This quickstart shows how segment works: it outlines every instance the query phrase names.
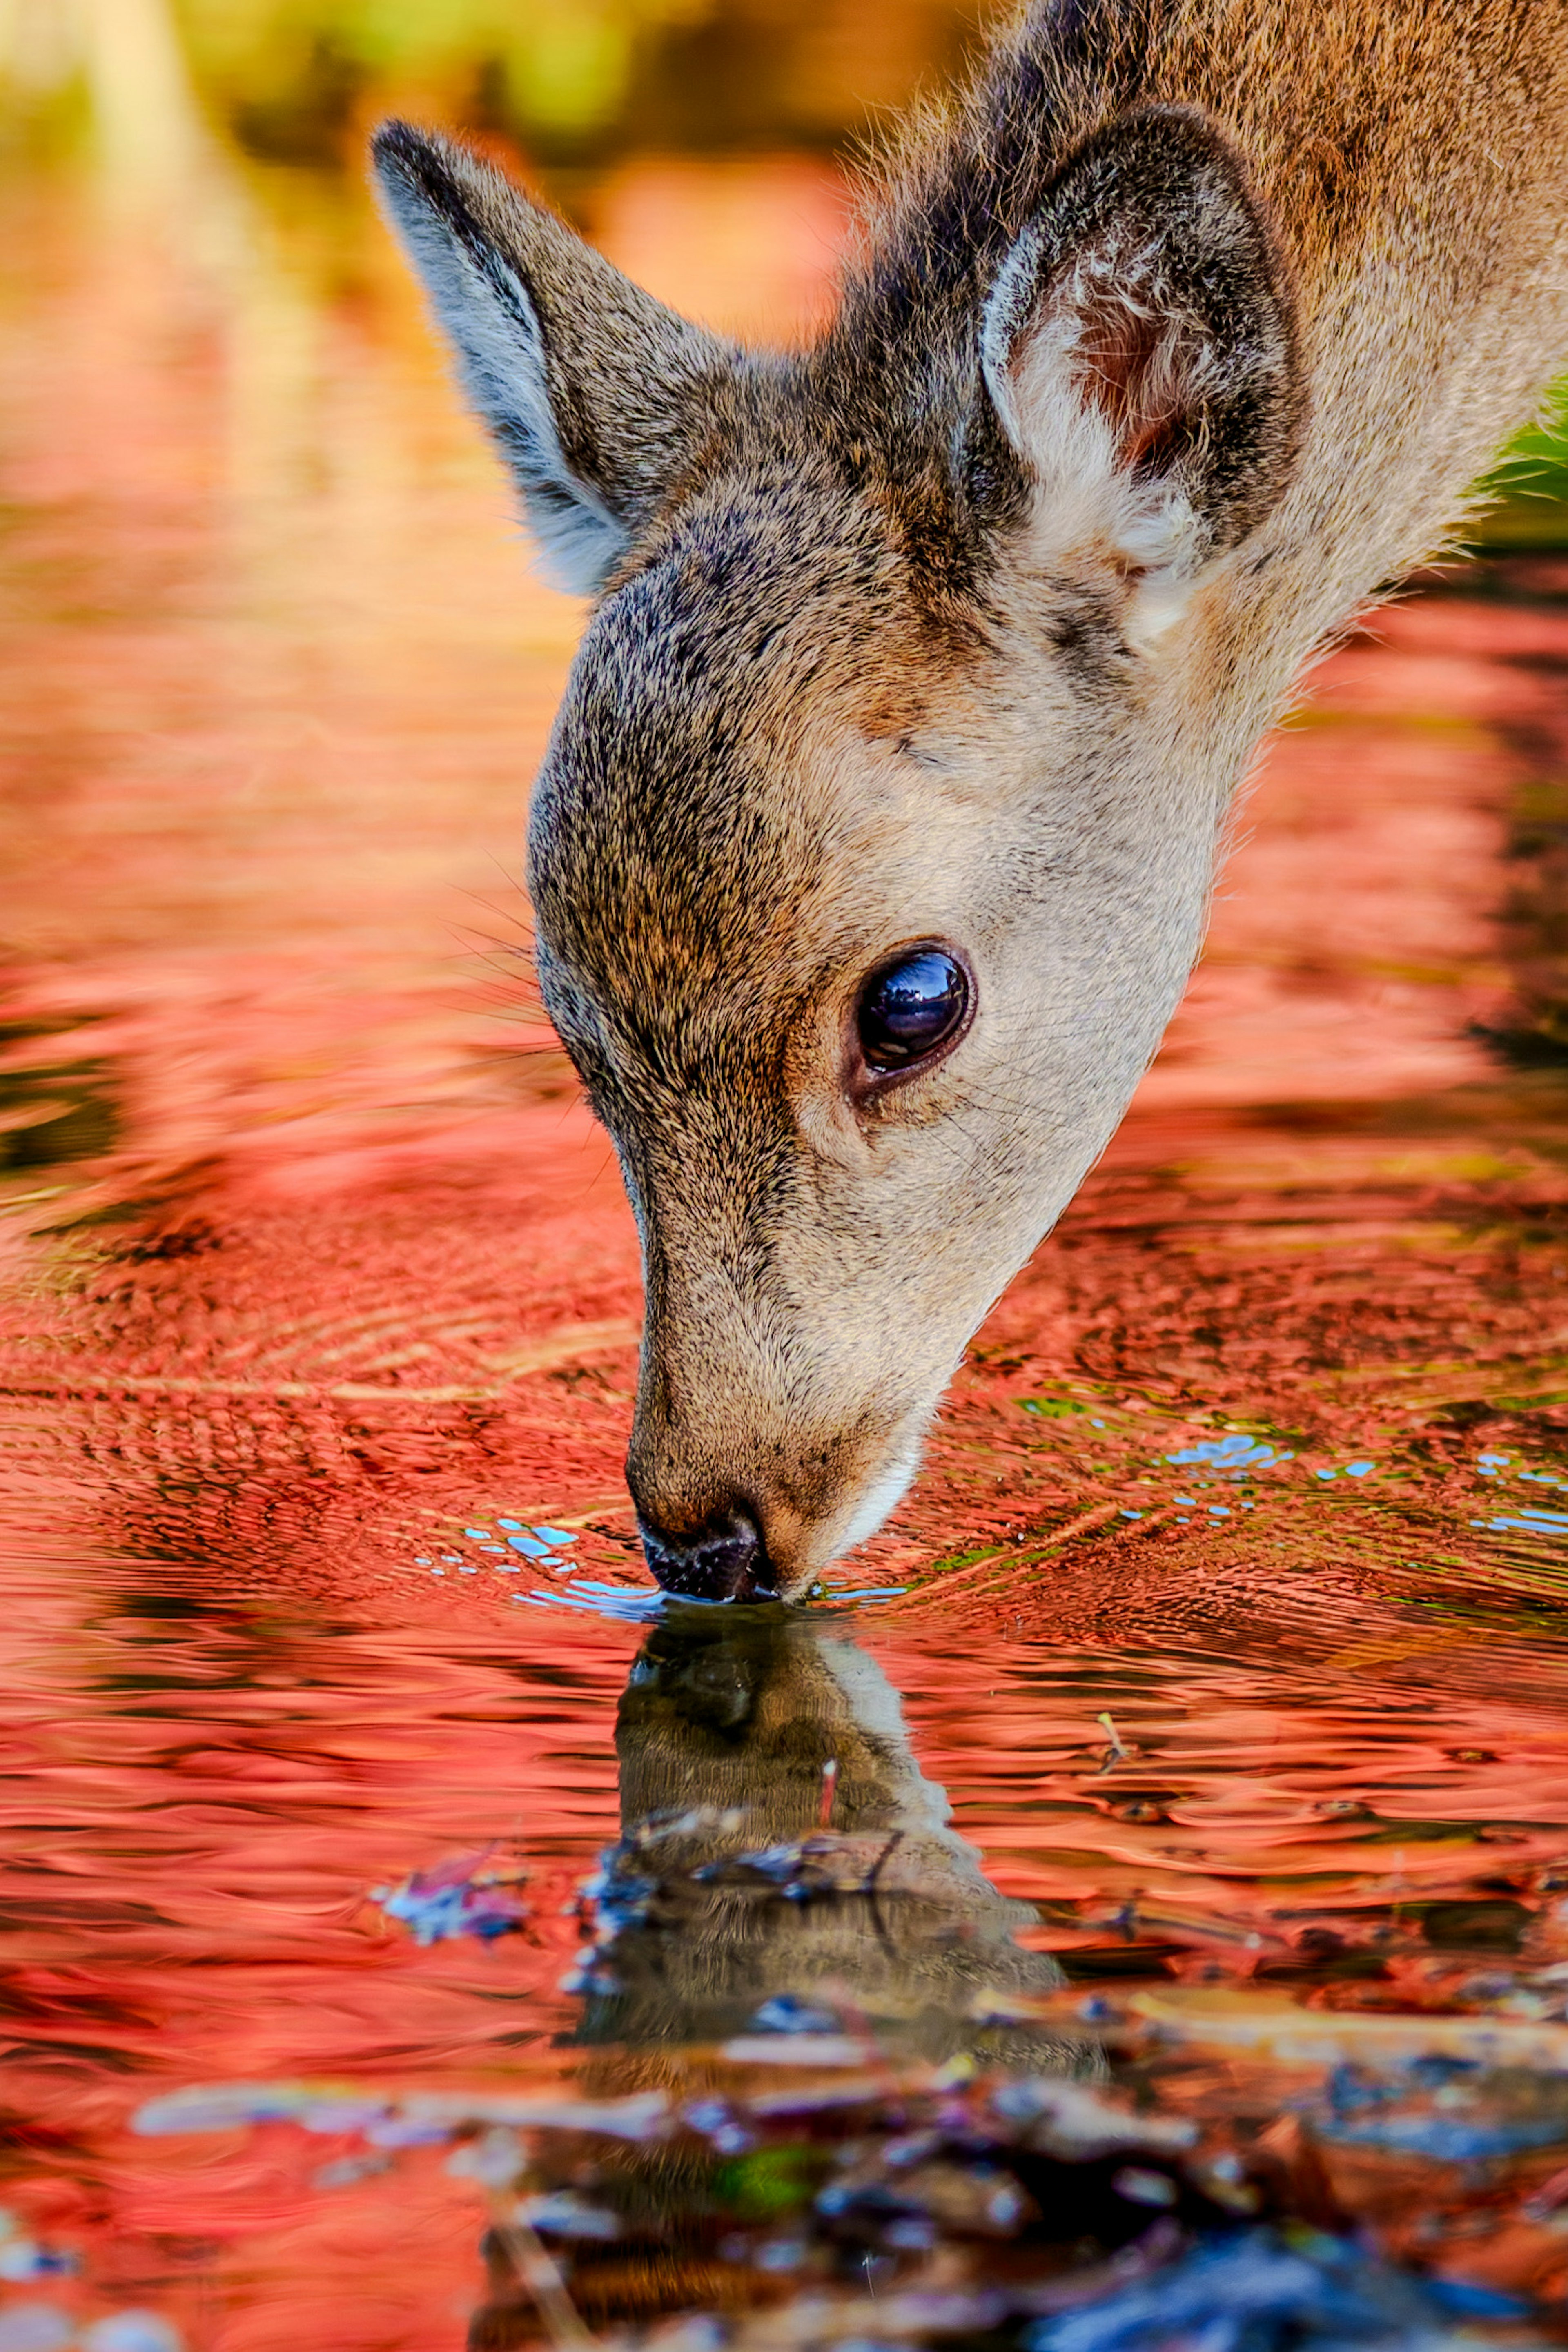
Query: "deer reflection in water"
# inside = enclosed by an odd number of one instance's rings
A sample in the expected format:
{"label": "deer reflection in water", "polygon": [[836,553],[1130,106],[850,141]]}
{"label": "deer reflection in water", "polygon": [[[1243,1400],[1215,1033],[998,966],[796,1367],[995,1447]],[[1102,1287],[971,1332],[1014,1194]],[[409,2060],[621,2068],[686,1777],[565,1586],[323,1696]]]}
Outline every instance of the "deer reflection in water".
{"label": "deer reflection in water", "polygon": [[[648,1637],[629,1675],[617,1719],[622,1833],[592,1885],[597,1932],[575,1981],[585,2003],[574,2040],[589,2047],[578,2081],[599,2097],[662,2086],[698,2112],[768,2055],[828,2060],[842,2035],[868,2033],[896,2064],[974,2057],[1037,2075],[1099,2073],[1099,2055],[1044,2027],[988,2022],[984,1998],[1047,1991],[1064,1982],[1057,1963],[1014,1940],[1036,1917],[1032,1905],[1006,1898],[984,1877],[977,1853],[952,1828],[945,1792],[920,1770],[893,1686],[838,1623],[775,1607],[709,1609],[673,1605]],[[740,2282],[757,2251],[714,2255],[721,2240],[689,2149],[655,2141],[589,2165],[595,2202],[618,2210],[617,2243],[573,2245],[572,2291],[596,2326],[748,2297]],[[521,2284],[517,2247],[501,2232],[489,2242],[493,2297],[475,2318],[469,2342],[491,2352],[539,2335],[538,2279]],[[863,2248],[825,2252],[828,2264],[866,2267],[877,2258]]]}
{"label": "deer reflection in water", "polygon": [[972,1996],[984,1990],[1045,1989],[1062,1980],[1052,1959],[1020,1949],[1014,1932],[1035,1922],[1033,1906],[1004,1897],[983,1874],[977,1853],[952,1828],[946,1793],[923,1775],[912,1753],[898,1696],[876,1663],[833,1624],[774,1608],[717,1611],[677,1606],[651,1634],[632,1669],[617,1720],[623,1836],[605,1856],[597,1891],[601,1937],[584,1970],[583,2040],[636,2046],[713,2042],[763,2021],[868,2023],[911,2054],[943,2058],[976,2039]]}

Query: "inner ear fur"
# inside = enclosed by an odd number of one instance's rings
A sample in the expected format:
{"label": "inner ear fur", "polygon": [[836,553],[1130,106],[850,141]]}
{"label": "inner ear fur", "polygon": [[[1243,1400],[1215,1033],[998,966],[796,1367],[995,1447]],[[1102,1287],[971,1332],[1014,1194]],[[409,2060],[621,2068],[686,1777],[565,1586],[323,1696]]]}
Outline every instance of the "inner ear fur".
{"label": "inner ear fur", "polygon": [[377,131],[372,150],[383,199],[456,352],[468,395],[508,459],[545,568],[559,585],[579,593],[595,593],[688,466],[707,432],[721,388],[733,373],[738,353],[644,292],[558,218],[479,157],[447,139],[395,121]]}
{"label": "inner ear fur", "polygon": [[984,309],[980,346],[984,397],[1023,476],[1028,536],[1037,555],[1054,563],[1097,549],[1148,591],[1170,618],[1206,566],[1253,531],[1277,503],[1292,472],[1306,408],[1289,269],[1239,157],[1213,122],[1191,110],[1153,106],[1129,115],[1089,140],[1068,163],[1002,266]]}

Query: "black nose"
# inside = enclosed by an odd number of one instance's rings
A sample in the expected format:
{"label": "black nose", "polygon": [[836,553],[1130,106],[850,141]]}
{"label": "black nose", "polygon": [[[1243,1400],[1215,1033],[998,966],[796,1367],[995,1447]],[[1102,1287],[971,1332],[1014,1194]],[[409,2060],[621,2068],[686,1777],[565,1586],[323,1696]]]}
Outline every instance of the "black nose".
{"label": "black nose", "polygon": [[778,1599],[774,1576],[757,1526],[748,1515],[738,1510],[710,1521],[690,1535],[676,1536],[657,1528],[639,1516],[639,1526],[648,1567],[659,1584],[671,1594],[701,1601],[758,1602]]}

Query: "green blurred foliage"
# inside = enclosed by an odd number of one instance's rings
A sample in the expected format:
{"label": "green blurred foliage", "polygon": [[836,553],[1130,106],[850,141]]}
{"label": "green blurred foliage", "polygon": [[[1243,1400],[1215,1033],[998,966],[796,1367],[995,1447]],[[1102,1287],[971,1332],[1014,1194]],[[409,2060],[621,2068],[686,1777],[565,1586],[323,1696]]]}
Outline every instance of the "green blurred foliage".
{"label": "green blurred foliage", "polygon": [[975,26],[977,0],[174,0],[192,68],[206,100],[251,152],[291,161],[332,161],[377,105],[418,106],[469,128],[501,132],[538,153],[592,156],[626,144],[700,146],[835,140],[863,126],[869,112],[901,102],[921,76],[951,68]]}
{"label": "green blurred foliage", "polygon": [[712,2185],[715,2201],[722,2213],[745,2222],[768,2222],[807,2205],[814,2197],[829,2168],[826,2150],[805,2142],[763,2147],[742,2158],[716,2167]]}
{"label": "green blurred foliage", "polygon": [[1568,382],[1557,387],[1550,411],[1542,421],[1517,435],[1503,452],[1486,486],[1499,502],[1483,519],[1477,535],[1483,545],[1500,548],[1561,548],[1568,544]]}
{"label": "green blurred foliage", "polygon": [[476,111],[572,138],[611,123],[623,104],[637,48],[649,35],[704,19],[711,0],[180,0],[179,16],[197,82],[228,117],[244,143],[265,152],[323,161],[367,94],[388,88],[426,91],[470,118]]}

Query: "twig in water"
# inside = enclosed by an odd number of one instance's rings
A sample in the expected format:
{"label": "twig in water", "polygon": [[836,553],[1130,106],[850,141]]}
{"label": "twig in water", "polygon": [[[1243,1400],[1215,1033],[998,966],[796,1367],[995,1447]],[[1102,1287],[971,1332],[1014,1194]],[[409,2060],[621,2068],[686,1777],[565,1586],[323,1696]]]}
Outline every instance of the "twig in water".
{"label": "twig in water", "polygon": [[883,1867],[904,1836],[904,1831],[896,1829],[891,1833],[862,1882],[862,1892],[868,1897],[873,1925],[879,1940],[891,1957],[896,1957],[894,1946],[884,1923],[879,1906],[878,1882]]}
{"label": "twig in water", "polygon": [[561,2270],[531,2223],[518,2213],[510,2221],[495,2218],[492,2229],[520,2282],[531,2296],[556,2352],[600,2352],[599,2340],[586,2326],[571,2299]]}

